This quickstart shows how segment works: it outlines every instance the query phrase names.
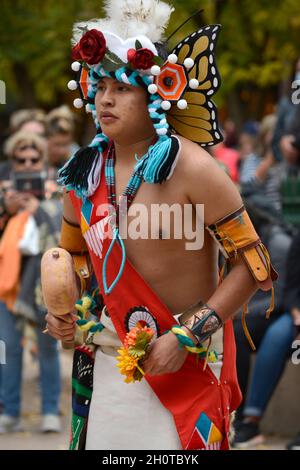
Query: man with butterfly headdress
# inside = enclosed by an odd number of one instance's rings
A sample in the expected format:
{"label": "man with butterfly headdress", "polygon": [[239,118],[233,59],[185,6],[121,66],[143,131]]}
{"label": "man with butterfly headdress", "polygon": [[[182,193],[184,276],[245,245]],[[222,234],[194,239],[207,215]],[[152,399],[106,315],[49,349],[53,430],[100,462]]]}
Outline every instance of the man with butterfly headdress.
{"label": "man with butterfly headdress", "polygon": [[[211,98],[220,86],[220,79],[215,60],[215,49],[220,25],[201,27],[172,49],[162,36],[173,10],[167,3],[156,0],[107,0],[105,4],[106,18],[76,24],[74,29],[72,69],[79,75],[68,84],[70,89],[80,88],[81,98],[74,101],[76,108],[86,104],[94,119],[98,133],[89,146],[79,150],[60,172],[60,181],[65,188],[65,206],[61,246],[74,256],[76,272],[81,280],[82,291],[90,284],[89,264],[78,264],[78,257],[88,257],[99,288],[98,305],[98,323],[80,320],[80,325],[93,325],[85,343],[76,347],[74,356],[73,389],[72,449],[227,449],[231,414],[239,405],[241,398],[236,376],[234,335],[230,318],[260,288],[269,291],[276,276],[266,250],[255,231],[233,184],[203,147],[213,145],[222,140],[217,121],[217,110]],[[186,249],[188,235],[166,237],[160,221],[149,221],[151,208],[155,204],[193,208],[191,219],[194,227],[197,219],[196,205],[204,205],[203,225],[205,229],[203,249]],[[126,340],[126,334],[138,325],[152,329],[153,338],[143,364],[144,380],[126,384],[116,369],[117,351]],[[149,222],[157,223],[149,238],[124,236],[121,224],[125,217],[130,223],[141,204],[144,210],[140,225],[148,227]],[[75,334],[71,313],[62,322],[49,311],[47,318],[49,332],[58,339],[71,340]],[[223,252],[226,262],[219,276],[218,269],[218,250]],[[251,339],[243,319],[247,336]]]}

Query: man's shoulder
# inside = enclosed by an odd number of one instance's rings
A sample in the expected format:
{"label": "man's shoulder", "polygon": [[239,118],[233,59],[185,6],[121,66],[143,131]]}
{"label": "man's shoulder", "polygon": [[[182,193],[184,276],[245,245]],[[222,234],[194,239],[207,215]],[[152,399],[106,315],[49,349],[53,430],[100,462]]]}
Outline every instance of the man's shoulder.
{"label": "man's shoulder", "polygon": [[180,136],[176,136],[179,140],[181,145],[180,156],[178,163],[178,173],[183,173],[187,176],[194,177],[196,176],[201,179],[206,179],[213,176],[216,172],[218,173],[221,171],[220,166],[217,162],[214,157],[209,154],[204,148],[197,144],[191,141]]}
{"label": "man's shoulder", "polygon": [[181,147],[181,155],[178,166],[178,180],[183,182],[185,194],[187,195],[188,200],[195,204],[201,203],[205,205],[205,222],[209,224],[236,210],[241,207],[242,201],[239,193],[236,187],[230,178],[211,155],[202,148],[196,144],[180,137]]}

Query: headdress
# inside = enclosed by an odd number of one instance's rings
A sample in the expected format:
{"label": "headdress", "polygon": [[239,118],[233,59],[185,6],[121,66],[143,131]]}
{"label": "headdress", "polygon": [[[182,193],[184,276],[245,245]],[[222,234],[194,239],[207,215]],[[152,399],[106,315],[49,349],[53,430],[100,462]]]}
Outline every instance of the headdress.
{"label": "headdress", "polygon": [[78,73],[77,80],[71,80],[67,86],[72,90],[79,89],[81,97],[74,100],[74,106],[80,108],[86,104],[86,110],[93,113],[97,134],[89,146],[81,149],[69,160],[59,173],[59,181],[69,189],[75,190],[77,195],[83,198],[91,196],[99,185],[103,158],[103,153],[108,147],[109,139],[102,131],[96,114],[95,101],[98,81],[106,76],[134,86],[140,86],[146,89],[149,95],[148,110],[158,137],[157,142],[150,147],[146,155],[136,163],[136,168],[142,167],[144,180],[149,183],[160,183],[171,177],[176,164],[180,148],[179,140],[172,134],[176,133],[203,146],[210,146],[220,142],[222,138],[217,123],[217,112],[215,104],[210,99],[220,86],[220,77],[216,66],[214,53],[220,25],[212,25],[201,28],[184,39],[171,51],[166,50],[168,46],[164,39],[163,34],[174,9],[166,3],[158,0],[105,0],[106,18],[88,21],[75,24],[73,34],[73,59],[72,70]]}

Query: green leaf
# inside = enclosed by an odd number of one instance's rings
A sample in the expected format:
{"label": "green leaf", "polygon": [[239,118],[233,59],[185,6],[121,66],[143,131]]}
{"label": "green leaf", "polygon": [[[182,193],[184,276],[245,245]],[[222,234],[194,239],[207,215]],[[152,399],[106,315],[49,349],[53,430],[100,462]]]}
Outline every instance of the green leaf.
{"label": "green leaf", "polygon": [[142,350],[144,351],[149,343],[150,341],[149,335],[145,334],[139,334],[141,335],[137,335],[137,341],[136,339],[135,349]]}
{"label": "green leaf", "polygon": [[143,47],[141,43],[137,40],[136,39],[135,46],[136,50],[142,49]]}
{"label": "green leaf", "polygon": [[103,64],[104,69],[110,72],[115,71],[122,67],[127,66],[127,64],[123,62],[120,58],[110,51],[108,49],[101,63]]}
{"label": "green leaf", "polygon": [[154,56],[153,61],[156,65],[162,66],[164,64],[164,60],[160,57],[158,56]]}
{"label": "green leaf", "polygon": [[141,358],[145,355],[145,351],[135,347],[130,347],[129,350],[130,355],[131,355],[135,358]]}
{"label": "green leaf", "polygon": [[110,61],[116,64],[122,65],[124,64],[122,60],[116,55],[110,51],[108,49],[105,55],[105,56],[109,61]]}
{"label": "green leaf", "polygon": [[137,368],[136,371],[134,373],[134,379],[137,381],[141,381],[143,379],[143,375]]}
{"label": "green leaf", "polygon": [[106,58],[104,58],[101,63],[104,69],[109,72],[113,72],[117,70],[122,66],[120,65],[115,63]]}
{"label": "green leaf", "polygon": [[86,26],[83,27],[79,26],[76,28],[79,29],[84,34],[89,31],[88,27]]}

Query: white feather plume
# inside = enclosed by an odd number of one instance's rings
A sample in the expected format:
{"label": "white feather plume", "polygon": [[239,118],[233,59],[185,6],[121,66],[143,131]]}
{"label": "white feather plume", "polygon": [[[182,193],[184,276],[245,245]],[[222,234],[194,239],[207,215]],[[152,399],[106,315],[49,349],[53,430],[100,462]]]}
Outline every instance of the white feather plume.
{"label": "white feather plume", "polygon": [[175,9],[165,2],[157,0],[104,0],[105,10],[107,18],[103,19],[96,19],[85,22],[75,23],[73,33],[73,44],[77,44],[82,35],[82,28],[87,27],[89,30],[94,28],[103,31],[108,31],[116,34],[124,40],[139,35],[143,35],[147,37],[154,43],[163,40],[164,31],[168,25],[170,16]]}

